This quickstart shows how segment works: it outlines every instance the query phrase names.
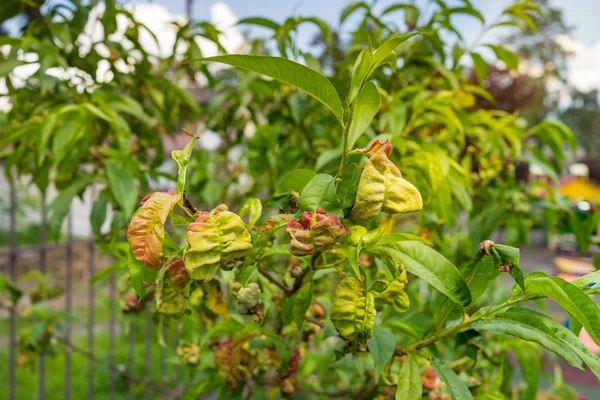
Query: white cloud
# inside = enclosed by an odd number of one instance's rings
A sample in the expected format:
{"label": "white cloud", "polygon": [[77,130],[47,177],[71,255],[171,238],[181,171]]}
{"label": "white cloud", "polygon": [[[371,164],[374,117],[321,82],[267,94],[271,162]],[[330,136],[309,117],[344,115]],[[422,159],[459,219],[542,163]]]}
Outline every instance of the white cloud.
{"label": "white cloud", "polygon": [[598,67],[600,60],[600,41],[597,41],[593,46],[588,46],[568,36],[561,35],[557,39],[558,43],[564,48],[572,53],[568,63],[568,79],[569,83],[579,90],[586,91],[594,89],[600,89],[600,73]]}

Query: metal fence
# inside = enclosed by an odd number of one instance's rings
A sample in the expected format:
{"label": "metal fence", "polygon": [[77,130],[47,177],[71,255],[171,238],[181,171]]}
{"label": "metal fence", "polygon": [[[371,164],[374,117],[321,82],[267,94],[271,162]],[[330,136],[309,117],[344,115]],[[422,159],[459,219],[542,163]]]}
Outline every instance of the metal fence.
{"label": "metal fence", "polygon": [[[19,350],[17,346],[19,313],[18,304],[8,308],[8,361],[7,376],[0,376],[1,381],[8,382],[8,399],[45,399],[49,397],[47,392],[48,376],[47,365],[48,357],[64,357],[64,370],[62,375],[64,391],[61,396],[54,393],[55,397],[67,400],[74,398],[94,399],[96,395],[97,371],[102,368],[107,372],[108,398],[176,398],[181,394],[181,389],[164,378],[170,372],[176,377],[178,367],[169,365],[166,361],[168,355],[174,355],[179,338],[179,325],[163,333],[168,340],[168,347],[160,349],[160,359],[153,358],[152,346],[156,344],[156,331],[152,318],[152,313],[149,309],[143,310],[143,317],[137,316],[136,321],[128,320],[129,330],[121,329],[126,318],[119,309],[116,271],[110,275],[104,289],[108,296],[109,320],[101,323],[108,333],[108,348],[97,349],[95,333],[100,322],[96,320],[96,303],[98,291],[89,278],[94,276],[98,268],[96,243],[92,234],[87,240],[73,239],[73,214],[69,213],[66,223],[66,234],[64,243],[58,244],[49,243],[46,207],[47,199],[42,195],[40,211],[41,218],[39,244],[32,246],[20,246],[17,242],[17,210],[20,199],[16,189],[15,178],[11,175],[9,179],[8,234],[8,249],[0,249],[0,259],[8,259],[3,271],[14,283],[24,271],[19,262],[26,257],[32,265],[31,258],[37,256],[37,263],[33,263],[42,274],[53,273],[49,268],[48,252],[60,252],[64,258],[64,294],[57,300],[63,304],[53,304],[70,314],[73,310],[73,284],[85,285],[87,306],[85,329],[80,329],[77,334],[78,340],[86,334],[87,340],[83,346],[80,339],[74,343],[73,329],[70,323],[55,338],[60,344],[60,353],[52,355],[40,354],[35,368],[30,372],[37,375],[38,393],[29,387],[19,387],[17,376]],[[87,393],[72,393],[72,357],[75,353],[87,358]],[[87,253],[86,279],[74,278],[74,249],[78,252],[77,258]],[[117,341],[127,335],[128,355],[124,366],[114,358]],[[143,335],[144,357],[140,360],[135,359],[134,346],[141,333]],[[143,363],[143,377],[134,373],[134,367]],[[119,380],[126,380],[127,387],[116,387]],[[152,373],[159,374],[160,379],[152,379]]]}

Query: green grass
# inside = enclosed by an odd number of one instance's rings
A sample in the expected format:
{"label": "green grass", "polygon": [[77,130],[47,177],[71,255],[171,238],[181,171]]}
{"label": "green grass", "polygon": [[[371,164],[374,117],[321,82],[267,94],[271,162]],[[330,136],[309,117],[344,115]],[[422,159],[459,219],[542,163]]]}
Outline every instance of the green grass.
{"label": "green grass", "polygon": [[[126,369],[130,353],[128,333],[125,333],[128,323],[135,323],[135,340],[133,348],[134,366],[132,373],[137,377],[148,378],[155,382],[175,381],[175,366],[168,363],[168,358],[175,356],[172,344],[167,350],[166,360],[161,360],[161,348],[158,344],[156,338],[152,338],[151,353],[151,376],[145,376],[144,315],[138,316],[127,316],[128,321],[121,321],[118,328],[122,333],[117,335],[115,350],[116,365],[122,370]],[[110,389],[109,380],[109,370],[105,367],[109,357],[109,337],[107,331],[96,332],[95,343],[93,353],[103,364],[94,364],[94,373],[95,393],[97,399],[107,399]],[[49,400],[63,398],[65,378],[64,374],[65,366],[64,347],[59,344],[56,348],[56,354],[46,356],[46,395]],[[72,352],[71,392],[73,399],[83,399],[88,397],[88,370],[90,363],[86,356]],[[39,374],[37,366],[34,370],[24,367],[17,368],[17,399],[36,399],[38,395]],[[115,378],[117,399],[127,399],[129,385],[127,378],[116,374]],[[87,350],[87,336],[84,332],[74,339],[73,344],[79,348]],[[139,383],[132,383],[136,398],[144,398],[144,385]],[[8,350],[5,346],[0,353],[0,365],[8,366]],[[3,366],[0,379],[8,385],[8,370]],[[160,374],[161,362],[165,362],[166,376],[161,378]],[[0,399],[6,399],[8,395],[6,389],[0,392]],[[160,393],[152,391],[152,398],[159,397]]]}

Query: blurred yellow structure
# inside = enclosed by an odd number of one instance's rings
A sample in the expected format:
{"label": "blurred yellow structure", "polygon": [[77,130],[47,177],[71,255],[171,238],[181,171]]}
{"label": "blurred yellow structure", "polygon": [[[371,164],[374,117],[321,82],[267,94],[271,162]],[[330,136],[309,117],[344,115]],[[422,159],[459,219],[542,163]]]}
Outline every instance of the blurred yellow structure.
{"label": "blurred yellow structure", "polygon": [[560,194],[573,200],[576,201],[584,200],[590,202],[600,202],[600,187],[595,185],[587,179],[582,177],[570,177],[563,180],[562,179],[559,190]]}

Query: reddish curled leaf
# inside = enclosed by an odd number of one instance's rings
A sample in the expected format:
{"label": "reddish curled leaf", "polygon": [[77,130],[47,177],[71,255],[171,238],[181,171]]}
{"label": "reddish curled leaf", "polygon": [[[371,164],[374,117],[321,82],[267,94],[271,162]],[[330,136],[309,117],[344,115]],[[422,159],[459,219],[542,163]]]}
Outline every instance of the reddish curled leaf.
{"label": "reddish curled leaf", "polygon": [[231,339],[221,343],[214,348],[214,358],[215,366],[224,383],[232,390],[236,389],[240,383],[245,382],[255,370],[258,365],[256,356],[247,350],[249,341],[254,336],[249,336],[235,342]]}
{"label": "reddish curled leaf", "polygon": [[132,218],[127,231],[127,239],[130,244],[136,259],[143,262],[149,267],[160,269],[163,252],[164,230],[164,225],[169,213],[182,197],[170,190],[168,193],[161,192],[157,192],[145,197],[141,202],[141,206]]}
{"label": "reddish curled leaf", "polygon": [[159,275],[156,296],[157,311],[163,314],[172,315],[182,315],[185,310],[186,299],[183,293],[183,290],[189,282],[189,278],[187,274],[183,260],[179,258],[164,269]]}
{"label": "reddish curled leaf", "polygon": [[304,256],[313,254],[318,251],[326,251],[335,245],[340,237],[348,234],[348,231],[339,219],[335,214],[326,215],[325,210],[319,209],[315,212],[304,212],[301,217],[301,221],[290,220],[286,226],[286,230],[290,238],[289,250],[293,255],[300,256]]}

